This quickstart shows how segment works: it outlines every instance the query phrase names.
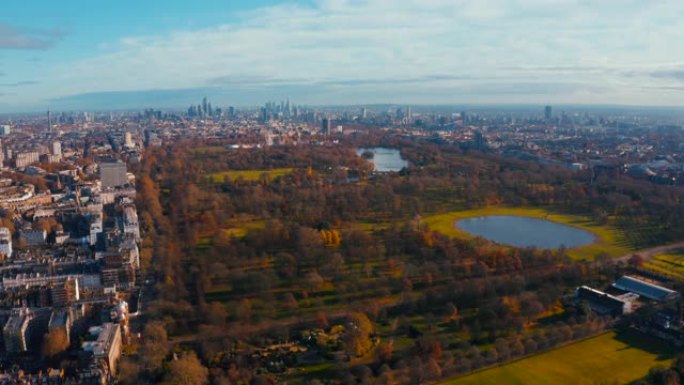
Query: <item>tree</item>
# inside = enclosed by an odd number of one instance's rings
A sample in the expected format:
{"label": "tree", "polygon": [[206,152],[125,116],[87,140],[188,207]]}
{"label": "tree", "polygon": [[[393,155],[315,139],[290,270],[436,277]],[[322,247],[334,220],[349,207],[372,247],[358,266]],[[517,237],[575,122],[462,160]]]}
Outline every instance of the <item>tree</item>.
{"label": "tree", "polygon": [[441,378],[442,374],[442,370],[436,360],[430,358],[423,366],[423,372],[426,379],[431,381],[435,381]]}
{"label": "tree", "polygon": [[61,329],[55,329],[44,335],[43,339],[43,343],[41,352],[43,357],[50,358],[55,356],[67,350],[70,344],[65,331]]}
{"label": "tree", "polygon": [[372,323],[364,313],[360,312],[353,312],[348,316],[347,329],[344,336],[345,345],[347,353],[352,356],[359,357],[364,355],[370,351],[373,345],[371,337],[374,331]]}
{"label": "tree", "polygon": [[118,381],[123,385],[135,385],[139,383],[139,377],[141,369],[139,364],[132,359],[128,357],[123,357],[120,362],[118,366]]}
{"label": "tree", "polygon": [[632,268],[637,268],[642,266],[644,262],[644,260],[642,256],[638,254],[634,254],[629,258],[628,263]]}
{"label": "tree", "polygon": [[451,302],[450,301],[447,305],[447,311],[446,309],[447,314],[447,318],[448,322],[456,323],[455,322],[459,320],[459,315],[458,308]]}
{"label": "tree", "polygon": [[160,370],[168,351],[167,348],[167,344],[168,336],[163,324],[157,322],[146,324],[143,333],[143,342],[140,347],[139,351],[140,363],[145,370],[152,372]]}
{"label": "tree", "polygon": [[203,385],[208,384],[209,371],[199,360],[194,352],[190,352],[185,354],[180,358],[171,362],[163,384],[166,385]]}

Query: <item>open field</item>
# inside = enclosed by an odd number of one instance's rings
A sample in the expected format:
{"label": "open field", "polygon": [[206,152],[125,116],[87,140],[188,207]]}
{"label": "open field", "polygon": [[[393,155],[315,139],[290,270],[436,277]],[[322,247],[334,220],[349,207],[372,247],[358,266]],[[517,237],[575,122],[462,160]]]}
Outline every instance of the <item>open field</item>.
{"label": "open field", "polygon": [[222,183],[226,177],[234,181],[240,178],[244,179],[246,181],[258,181],[263,174],[269,175],[272,179],[292,173],[293,169],[291,168],[278,168],[280,169],[260,170],[232,170],[209,174],[209,176],[213,183]]}
{"label": "open field", "polygon": [[469,218],[492,215],[501,215],[522,216],[549,220],[554,222],[579,228],[590,232],[595,235],[596,241],[589,245],[568,249],[567,255],[576,260],[593,260],[595,256],[604,253],[612,257],[622,256],[629,253],[633,250],[628,246],[621,233],[617,229],[599,225],[587,218],[579,216],[552,213],[542,208],[526,208],[493,207],[481,209],[449,212],[426,217],[422,220],[433,230],[438,231],[450,236],[469,239],[474,236],[455,227],[455,221]]}
{"label": "open field", "polygon": [[618,334],[610,332],[605,334],[495,368],[484,370],[470,375],[439,383],[443,385],[492,385],[507,384],[511,385],[554,384],[570,384],[629,383],[645,376],[651,367],[658,365],[669,365],[673,353],[661,342],[633,332]]}
{"label": "open field", "polygon": [[684,281],[684,250],[677,250],[673,252],[665,254],[660,254],[655,256],[651,259],[644,263],[643,267],[648,270],[651,270],[657,273],[670,277],[677,280]]}

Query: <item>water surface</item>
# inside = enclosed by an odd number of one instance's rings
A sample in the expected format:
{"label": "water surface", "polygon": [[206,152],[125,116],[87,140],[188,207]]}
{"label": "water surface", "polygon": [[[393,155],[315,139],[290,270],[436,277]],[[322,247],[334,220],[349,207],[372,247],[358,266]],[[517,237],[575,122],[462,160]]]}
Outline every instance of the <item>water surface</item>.
{"label": "water surface", "polygon": [[456,227],[471,234],[479,236],[498,243],[511,245],[519,247],[534,247],[544,249],[555,249],[563,246],[570,248],[590,244],[595,241],[595,236],[591,233],[581,229],[546,220],[519,216],[484,216],[460,220],[455,223]]}
{"label": "water surface", "polygon": [[390,148],[378,147],[373,148],[361,148],[357,150],[357,155],[360,156],[365,152],[370,150],[374,155],[372,159],[368,159],[368,161],[374,164],[374,171],[381,172],[398,172],[403,168],[408,166],[408,162],[402,158],[399,150]]}

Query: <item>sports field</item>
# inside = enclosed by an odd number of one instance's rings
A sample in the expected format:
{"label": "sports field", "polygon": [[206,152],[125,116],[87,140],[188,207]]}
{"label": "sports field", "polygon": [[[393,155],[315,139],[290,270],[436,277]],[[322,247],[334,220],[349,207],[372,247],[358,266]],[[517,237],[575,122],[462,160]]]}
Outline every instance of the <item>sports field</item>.
{"label": "sports field", "polygon": [[233,181],[241,178],[246,181],[258,181],[263,174],[268,174],[272,180],[278,177],[292,173],[293,169],[291,168],[278,168],[280,169],[260,170],[232,170],[209,174],[209,177],[213,183],[222,183],[226,177]]}
{"label": "sports field", "polygon": [[540,384],[573,385],[610,383],[623,384],[632,382],[645,376],[651,367],[658,365],[670,365],[672,353],[662,342],[631,332],[618,335],[612,331],[605,334],[554,350],[498,367],[481,371],[467,376],[445,381],[439,384],[446,385],[533,385]]}
{"label": "sports field", "polygon": [[467,239],[472,238],[472,235],[457,228],[454,223],[460,220],[475,217],[495,215],[522,216],[549,220],[554,222],[579,228],[595,234],[596,241],[589,245],[568,249],[567,255],[576,260],[593,260],[595,256],[604,253],[611,257],[624,256],[632,251],[619,231],[611,227],[598,225],[586,217],[553,213],[541,208],[526,208],[493,207],[481,209],[451,212],[424,217],[423,222],[433,230],[452,236]]}

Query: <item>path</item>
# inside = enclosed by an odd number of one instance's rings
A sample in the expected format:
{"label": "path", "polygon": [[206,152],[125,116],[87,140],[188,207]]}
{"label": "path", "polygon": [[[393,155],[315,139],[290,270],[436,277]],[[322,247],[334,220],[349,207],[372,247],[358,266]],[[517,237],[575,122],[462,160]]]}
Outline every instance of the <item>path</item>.
{"label": "path", "polygon": [[673,244],[662,246],[657,247],[649,249],[638,250],[628,254],[612,260],[610,261],[615,261],[628,262],[630,258],[634,255],[638,255],[642,258],[644,262],[658,255],[666,253],[673,250],[680,249],[684,249],[684,242],[679,242]]}

